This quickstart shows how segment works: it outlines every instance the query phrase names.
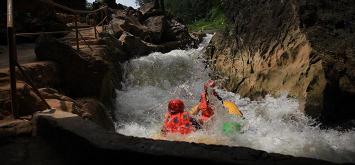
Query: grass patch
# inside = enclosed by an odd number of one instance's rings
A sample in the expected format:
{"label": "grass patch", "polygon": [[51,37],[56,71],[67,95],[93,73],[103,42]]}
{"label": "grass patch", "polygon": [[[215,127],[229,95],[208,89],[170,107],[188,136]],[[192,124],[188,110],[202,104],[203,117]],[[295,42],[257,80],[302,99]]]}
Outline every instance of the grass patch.
{"label": "grass patch", "polygon": [[196,31],[215,30],[223,30],[226,26],[227,21],[223,13],[222,9],[216,7],[212,9],[208,15],[208,17],[203,19],[198,20],[188,25],[189,30],[192,31]]}

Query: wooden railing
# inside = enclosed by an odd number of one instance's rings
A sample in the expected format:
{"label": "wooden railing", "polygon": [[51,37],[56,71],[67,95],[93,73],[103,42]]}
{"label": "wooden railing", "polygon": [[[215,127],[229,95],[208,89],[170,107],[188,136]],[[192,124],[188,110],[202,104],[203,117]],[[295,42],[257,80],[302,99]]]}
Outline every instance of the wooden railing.
{"label": "wooden railing", "polygon": [[[48,109],[51,109],[50,105],[46,101],[36,87],[29,76],[25,72],[22,68],[17,59],[16,36],[29,36],[45,34],[63,34],[75,31],[75,38],[77,51],[81,50],[80,49],[79,44],[79,36],[83,40],[86,45],[92,50],[90,45],[79,31],[80,28],[84,28],[93,27],[96,39],[98,33],[97,26],[104,26],[105,23],[108,22],[108,7],[104,6],[96,10],[91,11],[83,10],[76,10],[56,3],[51,0],[38,0],[40,1],[68,12],[74,15],[74,28],[70,30],[64,31],[39,32],[31,33],[20,33],[16,34],[15,31],[13,13],[13,0],[7,0],[7,32],[9,52],[9,65],[10,75],[11,97],[11,110],[14,118],[19,118],[18,108],[16,92],[16,67],[17,67],[25,80],[25,82],[31,86],[31,88],[35,93],[42,101]],[[79,27],[78,23],[80,20],[80,15],[85,13],[86,23],[90,26],[83,27]],[[96,23],[96,20],[99,13],[103,17],[99,23]],[[88,20],[93,16],[94,18],[94,24],[88,23]],[[107,28],[103,28],[104,31]]]}

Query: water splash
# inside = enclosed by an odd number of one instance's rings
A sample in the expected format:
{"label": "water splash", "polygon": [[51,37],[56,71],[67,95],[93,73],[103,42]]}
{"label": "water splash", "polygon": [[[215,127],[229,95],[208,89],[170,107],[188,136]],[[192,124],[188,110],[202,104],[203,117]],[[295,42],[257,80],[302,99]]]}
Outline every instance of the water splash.
{"label": "water splash", "polygon": [[[186,136],[170,135],[163,139],[213,144],[218,144],[232,146],[243,146],[270,152],[323,159],[338,162],[355,162],[355,130],[344,132],[333,130],[323,130],[318,127],[315,121],[307,117],[299,111],[299,104],[297,100],[287,97],[286,93],[276,98],[268,96],[259,101],[253,101],[247,98],[243,98],[236,94],[221,90],[217,90],[218,94],[224,99],[236,103],[244,114],[246,119],[243,124],[243,133],[238,133],[226,136],[221,131],[222,125],[225,121],[232,120],[230,116],[225,113],[225,110],[219,101],[212,97],[212,102],[214,103],[216,111],[214,122],[206,129],[201,130]],[[132,60],[124,64],[125,78],[124,86],[122,90],[117,90],[116,117],[120,122],[115,124],[117,132],[125,135],[157,139],[162,139],[159,135],[164,115],[166,112],[168,101],[173,98],[180,98],[184,100],[186,107],[191,107],[197,103],[199,99],[199,93],[202,89],[203,83],[209,79],[208,74],[210,70],[204,66],[202,57],[203,49],[212,37],[209,34],[198,49],[182,50],[174,50],[168,53],[163,54],[157,52],[141,58]]]}

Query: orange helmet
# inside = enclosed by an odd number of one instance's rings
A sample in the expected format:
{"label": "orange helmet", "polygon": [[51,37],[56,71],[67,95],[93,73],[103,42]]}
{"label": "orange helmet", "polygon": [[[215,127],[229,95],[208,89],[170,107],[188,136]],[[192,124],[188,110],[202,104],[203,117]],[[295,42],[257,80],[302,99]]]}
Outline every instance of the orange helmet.
{"label": "orange helmet", "polygon": [[211,80],[209,80],[204,84],[204,88],[206,91],[209,87],[214,88],[216,85],[215,81]]}
{"label": "orange helmet", "polygon": [[170,100],[168,105],[168,109],[169,113],[173,114],[178,113],[184,112],[184,104],[182,100],[178,99],[172,99],[174,100]]}

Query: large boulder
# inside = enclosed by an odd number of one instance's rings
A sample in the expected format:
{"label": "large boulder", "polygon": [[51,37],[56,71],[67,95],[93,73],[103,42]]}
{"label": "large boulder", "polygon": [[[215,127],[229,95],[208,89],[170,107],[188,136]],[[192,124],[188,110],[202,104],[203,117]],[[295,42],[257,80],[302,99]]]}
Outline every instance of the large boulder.
{"label": "large boulder", "polygon": [[166,20],[165,16],[156,16],[154,17],[150,17],[144,21],[144,25],[149,29],[150,33],[149,38],[147,39],[142,39],[145,41],[150,42],[156,44],[158,44],[162,42],[164,32],[166,28]]}
{"label": "large boulder", "polygon": [[41,88],[40,91],[42,95],[46,100],[49,105],[53,108],[57,110],[68,112],[75,114],[85,119],[92,121],[98,125],[106,129],[110,130],[114,130],[113,122],[111,118],[110,117],[109,112],[106,108],[101,102],[96,99],[92,98],[83,98],[76,100],[59,93],[59,92],[53,89],[45,88]]}
{"label": "large boulder", "polygon": [[123,32],[128,32],[136,36],[144,36],[145,30],[146,32],[146,27],[145,27],[140,24],[135,24],[131,21],[130,20],[114,18],[111,22],[113,32],[114,32],[116,37],[120,37],[121,36]]}
{"label": "large boulder", "polygon": [[152,43],[157,44],[162,42],[162,36],[164,31],[166,27],[166,21],[165,16],[156,16],[147,18],[146,20],[141,22],[140,19],[140,12],[133,9],[129,10],[127,9],[125,10],[118,10],[114,13],[116,13],[114,17],[111,21],[112,32],[116,37],[120,37],[121,36],[123,32],[128,32],[135,36],[139,37],[144,41]]}
{"label": "large boulder", "polygon": [[134,56],[138,56],[147,54],[151,51],[148,45],[138,37],[126,32],[124,32],[118,40],[120,41],[120,45],[119,45],[122,49],[124,51],[133,55]]}
{"label": "large boulder", "polygon": [[355,5],[350,0],[338,1],[273,1],[243,0],[239,1],[224,1],[226,14],[232,24],[231,30],[224,34],[220,33],[214,36],[207,52],[207,58],[211,60],[211,66],[220,76],[229,78],[225,87],[242,95],[251,97],[269,94],[277,95],[285,91],[291,96],[299,99],[305,103],[305,112],[315,117],[321,117],[325,122],[332,121],[338,121],[355,118],[355,111],[350,107],[354,107],[355,94],[354,89],[355,83],[354,70],[355,66],[354,53],[355,38],[354,27],[350,20],[354,20]]}
{"label": "large boulder", "polygon": [[[41,61],[37,62],[29,63],[21,65],[25,73],[30,79],[35,86],[39,88],[48,87],[56,88],[60,86],[61,81],[59,77],[60,77],[60,74],[59,67],[56,63],[49,61]],[[16,69],[16,71],[17,79],[25,81],[27,81],[26,79],[19,70],[20,69]]]}
{"label": "large boulder", "polygon": [[[31,79],[36,88],[49,87],[56,87],[60,84],[58,67],[55,63],[46,61],[30,63],[23,65],[23,69],[27,76]],[[30,115],[37,111],[45,110],[47,108],[44,102],[40,98],[33,90],[31,86],[27,84],[24,80],[26,80],[18,70],[16,70],[16,75],[17,79],[16,86],[17,95],[18,115],[22,116],[26,115]],[[10,115],[10,80],[10,74],[8,69],[0,69],[0,113]]]}
{"label": "large boulder", "polygon": [[103,81],[109,73],[109,66],[108,62],[104,60],[101,56],[95,56],[83,52],[79,52],[73,49],[72,47],[60,42],[52,37],[46,36],[41,36],[37,41],[35,51],[36,55],[39,60],[49,60],[54,61],[58,64],[61,71],[61,75],[60,79],[62,80],[61,86],[66,94],[70,96],[78,97],[83,96],[87,97],[88,96],[99,97],[103,86]]}
{"label": "large boulder", "polygon": [[[46,105],[40,98],[32,89],[29,85],[24,82],[20,81],[19,80],[16,84],[17,108],[17,114],[20,116],[32,115],[33,113],[37,111],[41,111],[47,109]],[[0,95],[2,99],[0,101],[0,111],[3,115],[4,116],[11,115],[11,105],[10,88],[10,84],[8,81],[5,85],[1,84],[0,87]]]}
{"label": "large boulder", "polygon": [[154,2],[149,2],[151,3],[146,3],[138,9],[142,14],[142,16],[141,20],[143,21],[150,17],[155,16],[163,15],[166,13],[160,9],[159,8]]}
{"label": "large boulder", "polygon": [[102,127],[108,130],[114,130],[114,127],[112,117],[111,119],[108,109],[105,107],[106,106],[96,99],[90,98],[82,98],[84,99],[79,99],[78,102],[82,107],[81,110],[83,113],[78,115],[81,116],[92,121]]}
{"label": "large boulder", "polygon": [[199,39],[191,37],[186,26],[175,18],[167,14],[159,9],[152,3],[147,3],[138,10],[132,8],[120,9],[116,10],[113,15],[113,19],[110,24],[112,32],[116,38],[119,38],[120,42],[124,45],[123,49],[127,54],[128,57],[133,57],[137,55],[145,55],[153,51],[157,51],[166,52],[174,49],[181,48],[185,48],[188,46],[197,46]]}
{"label": "large boulder", "polygon": [[62,101],[71,102],[75,104],[76,107],[77,105],[80,109],[82,107],[73,99],[69,97],[59,93],[57,90],[50,88],[40,88],[39,91],[43,97],[43,98],[48,99],[60,100]]}
{"label": "large boulder", "polygon": [[192,43],[192,39],[191,36],[190,36],[186,25],[183,24],[175,19],[171,19],[167,21],[167,27],[168,25],[166,32],[165,30],[164,39],[166,41],[191,41]]}

